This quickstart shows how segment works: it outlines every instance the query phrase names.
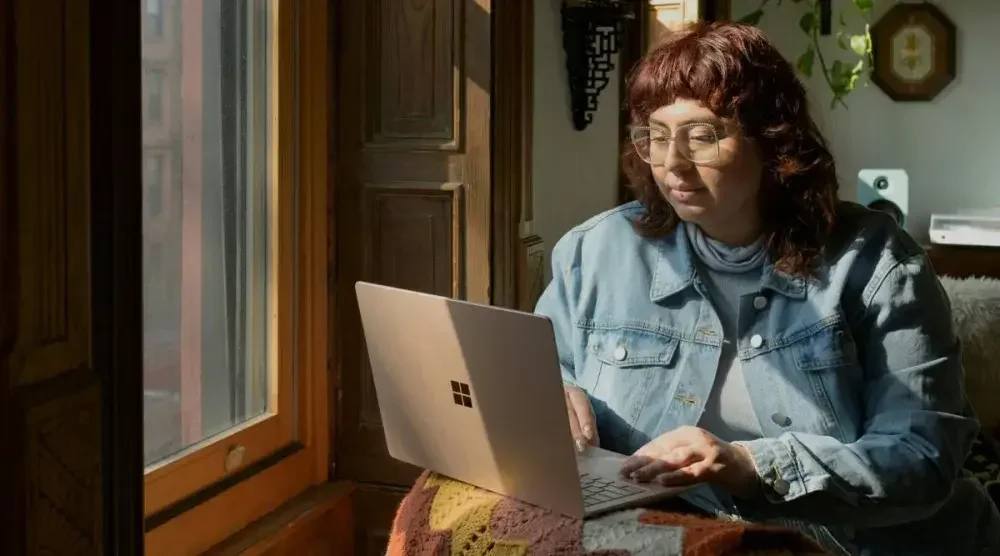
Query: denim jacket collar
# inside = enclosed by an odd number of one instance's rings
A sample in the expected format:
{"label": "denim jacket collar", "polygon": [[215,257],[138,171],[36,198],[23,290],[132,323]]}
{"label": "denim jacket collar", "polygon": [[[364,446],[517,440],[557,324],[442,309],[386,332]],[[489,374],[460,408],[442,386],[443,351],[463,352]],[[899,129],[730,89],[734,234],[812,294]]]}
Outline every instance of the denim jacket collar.
{"label": "denim jacket collar", "polygon": [[[676,226],[673,232],[657,241],[656,260],[649,294],[651,301],[658,302],[668,298],[692,286],[697,279],[698,273],[693,259],[694,255],[691,249],[684,226]],[[762,271],[761,287],[795,299],[803,299],[806,295],[806,284],[803,278],[791,275],[775,268],[769,256],[765,261]]]}

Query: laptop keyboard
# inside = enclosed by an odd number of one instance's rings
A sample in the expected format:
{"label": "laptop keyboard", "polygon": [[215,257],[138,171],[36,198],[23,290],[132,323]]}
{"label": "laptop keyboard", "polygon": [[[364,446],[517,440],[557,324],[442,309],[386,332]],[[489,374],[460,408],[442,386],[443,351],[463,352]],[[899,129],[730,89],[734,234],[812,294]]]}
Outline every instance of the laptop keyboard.
{"label": "laptop keyboard", "polygon": [[582,472],[580,478],[585,508],[646,492],[648,490],[636,485]]}

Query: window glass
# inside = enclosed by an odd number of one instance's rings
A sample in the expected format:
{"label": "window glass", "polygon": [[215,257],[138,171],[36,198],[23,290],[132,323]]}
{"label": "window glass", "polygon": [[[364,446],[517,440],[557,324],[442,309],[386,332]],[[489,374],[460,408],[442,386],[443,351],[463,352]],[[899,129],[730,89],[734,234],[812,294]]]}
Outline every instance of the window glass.
{"label": "window glass", "polygon": [[[147,24],[143,26],[144,124],[144,258],[144,449],[146,466],[161,462],[269,411],[269,325],[274,307],[269,307],[271,186],[269,182],[270,88],[269,2],[262,0],[219,0],[173,1],[145,0]],[[164,28],[163,19],[178,23]]]}

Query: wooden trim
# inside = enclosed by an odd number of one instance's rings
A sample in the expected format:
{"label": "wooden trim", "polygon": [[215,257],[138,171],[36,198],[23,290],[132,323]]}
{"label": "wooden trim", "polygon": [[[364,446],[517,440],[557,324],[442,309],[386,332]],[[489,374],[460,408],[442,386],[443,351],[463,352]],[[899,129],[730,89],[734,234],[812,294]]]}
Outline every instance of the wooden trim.
{"label": "wooden trim", "polygon": [[702,18],[708,21],[728,21],[731,17],[731,0],[701,0],[699,8],[702,14]]}
{"label": "wooden trim", "polygon": [[[92,364],[104,377],[101,398],[102,446],[101,450],[102,548],[108,554],[143,554],[142,514],[143,494],[143,406],[142,349],[142,191],[136,185],[142,179],[142,140],[141,34],[142,4],[133,0],[92,1],[80,3],[82,9],[88,9],[89,50],[89,83],[70,83],[75,93],[90,91],[89,151],[90,155],[90,248]],[[4,27],[12,22],[10,10],[3,10]]]}
{"label": "wooden trim", "polygon": [[[289,266],[294,265],[297,279],[293,298],[297,307],[294,338],[294,348],[281,356],[295,360],[295,400],[278,399],[279,408],[294,407],[298,410],[284,413],[298,421],[295,437],[300,448],[185,512],[148,531],[146,537],[146,554],[189,554],[200,553],[266,515],[310,487],[328,480],[330,458],[328,428],[331,414],[328,375],[328,269],[331,222],[327,207],[330,184],[329,138],[331,119],[322,115],[330,113],[329,7],[323,0],[300,0],[294,3],[283,0],[270,0],[281,9],[279,44],[285,45],[282,66],[297,68],[294,74],[280,74],[295,96],[287,95],[279,103],[283,122],[281,140],[295,145],[295,160],[281,166],[279,173],[282,179],[297,179],[294,220],[297,224],[296,244],[285,260]],[[290,222],[293,214],[283,216]]]}
{"label": "wooden trim", "polygon": [[311,454],[306,450],[301,450],[248,479],[236,484],[229,489],[158,527],[146,532],[145,551],[146,556],[174,556],[180,554],[200,554],[304,491],[314,483],[310,474],[313,464]]}
{"label": "wooden trim", "polygon": [[[272,416],[251,421],[221,437],[217,436],[194,445],[180,457],[158,467],[147,468],[144,480],[145,487],[144,516],[149,517],[190,496],[233,473],[264,458],[290,441],[284,424]],[[235,468],[228,471],[223,467],[228,453],[233,446],[242,446],[245,450],[242,456],[242,463]]]}
{"label": "wooden trim", "polygon": [[354,526],[350,495],[356,490],[353,483],[338,481],[311,489],[241,531],[207,552],[202,556],[261,556],[312,553],[313,543],[325,549],[333,549],[333,552],[321,552],[333,555],[352,555],[356,553],[353,541]]}
{"label": "wooden trim", "polygon": [[544,290],[546,265],[544,240],[539,236],[533,234],[520,239],[520,247],[518,271],[518,309],[525,311],[533,311]]}
{"label": "wooden trim", "polygon": [[530,228],[532,217],[532,159],[533,65],[534,2],[501,1],[493,3],[493,120],[494,131],[493,154],[493,225],[493,273],[492,304],[517,309],[519,298],[523,297],[518,290],[518,273],[522,256],[521,241],[521,227]]}
{"label": "wooden trim", "polygon": [[[648,15],[645,5],[646,0],[631,0],[632,10],[637,15],[634,19],[626,21],[624,38],[619,55],[619,96],[620,100],[618,158],[629,143],[629,110],[627,104],[627,80],[630,72],[641,58],[644,52],[646,23]],[[619,176],[618,199],[619,204],[630,202],[634,198],[628,187],[628,180],[620,163],[617,165]]]}
{"label": "wooden trim", "polygon": [[299,356],[298,365],[300,422],[305,424],[300,433],[313,453],[313,474],[315,481],[325,481],[330,477],[331,439],[335,401],[331,394],[331,346],[329,340],[332,313],[330,303],[333,290],[330,285],[333,237],[332,206],[332,158],[333,107],[331,34],[333,29],[330,2],[323,0],[300,0],[298,32],[299,101],[298,106],[298,147],[300,190],[298,218],[299,228],[298,295],[301,300],[296,338],[298,342]]}
{"label": "wooden trim", "polygon": [[648,0],[646,19],[644,52],[656,44],[662,33],[675,30],[687,22],[696,21],[702,16],[701,5],[705,0],[692,0]]}

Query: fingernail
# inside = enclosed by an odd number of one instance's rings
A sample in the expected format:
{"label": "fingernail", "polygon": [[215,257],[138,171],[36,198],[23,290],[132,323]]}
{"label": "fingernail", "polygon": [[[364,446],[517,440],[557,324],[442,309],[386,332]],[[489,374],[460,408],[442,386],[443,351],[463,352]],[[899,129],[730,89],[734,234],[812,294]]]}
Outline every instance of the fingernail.
{"label": "fingernail", "polygon": [[586,444],[583,440],[579,438],[575,440],[575,443],[577,451],[583,453],[586,449]]}
{"label": "fingernail", "polygon": [[584,427],[583,432],[584,436],[588,439],[592,439],[594,434],[591,426],[588,426]]}

